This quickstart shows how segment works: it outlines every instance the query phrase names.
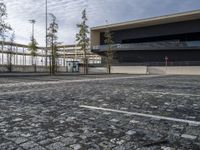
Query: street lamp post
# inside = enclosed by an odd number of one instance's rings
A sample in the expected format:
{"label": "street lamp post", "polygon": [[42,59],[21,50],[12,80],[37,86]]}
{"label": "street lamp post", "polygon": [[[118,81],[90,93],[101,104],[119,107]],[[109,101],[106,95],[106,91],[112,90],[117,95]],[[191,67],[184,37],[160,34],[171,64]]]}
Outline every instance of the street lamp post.
{"label": "street lamp post", "polygon": [[[29,21],[32,24],[32,38],[31,41],[32,41],[32,45],[34,43],[35,40],[35,37],[34,37],[34,26],[36,22],[35,20],[29,20]],[[34,69],[36,73],[36,59],[34,55],[34,61],[33,58],[32,58],[32,65],[34,65]],[[33,57],[33,56],[32,57]],[[34,64],[35,63],[35,64]]]}
{"label": "street lamp post", "polygon": [[36,22],[35,20],[29,20],[29,21],[32,25],[32,40],[34,40],[34,26]]}
{"label": "street lamp post", "polygon": [[5,38],[3,33],[2,38],[2,51],[1,49],[2,53],[1,52],[2,55],[2,66],[4,63],[4,44]]}
{"label": "street lamp post", "polygon": [[45,54],[46,56],[45,61],[45,65],[47,68],[47,50],[48,52],[47,46],[48,42],[47,41],[47,31],[48,17],[48,13],[47,0],[45,0],[45,15],[46,25],[45,29],[46,33],[45,37],[46,43]]}

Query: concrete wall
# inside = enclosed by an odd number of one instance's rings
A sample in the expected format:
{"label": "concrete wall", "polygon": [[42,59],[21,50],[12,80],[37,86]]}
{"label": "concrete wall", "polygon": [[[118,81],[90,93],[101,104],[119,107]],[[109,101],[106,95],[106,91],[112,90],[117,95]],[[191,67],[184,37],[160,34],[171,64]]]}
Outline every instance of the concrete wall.
{"label": "concrete wall", "polygon": [[[35,71],[35,67],[33,66],[12,66],[12,72],[33,72]],[[47,68],[43,66],[37,66],[36,68],[36,72],[49,72],[49,67]],[[0,68],[0,72],[8,72],[8,67],[5,65],[1,65]],[[57,71],[60,72],[66,72],[66,67],[58,67]]]}
{"label": "concrete wall", "polygon": [[112,73],[120,73],[135,74],[147,74],[147,67],[145,66],[113,66],[111,70]]}
{"label": "concrete wall", "polygon": [[[183,66],[165,67],[156,67],[138,66],[113,66],[111,70],[112,73],[116,73],[135,74],[147,74],[164,75],[200,75],[200,66]],[[106,68],[102,67],[98,67],[100,68],[89,68],[89,73],[105,73],[107,72]]]}
{"label": "concrete wall", "polygon": [[100,32],[91,30],[91,36],[90,34],[91,38],[91,47],[94,46],[100,45]]}
{"label": "concrete wall", "polygon": [[[143,66],[113,66],[111,69],[111,73],[127,74],[147,74],[147,67]],[[89,74],[106,74],[107,72],[107,68],[105,67],[90,67],[88,68],[89,70]],[[83,73],[83,67],[80,67],[80,73]]]}
{"label": "concrete wall", "polygon": [[57,72],[64,72],[62,73],[67,72],[67,67],[61,66],[60,65],[57,69]]}
{"label": "concrete wall", "polygon": [[200,66],[182,66],[164,67],[156,67],[136,66],[115,66],[113,67],[112,68],[112,73],[119,73],[136,74],[147,74],[164,75],[200,75]]}
{"label": "concrete wall", "polygon": [[7,72],[8,70],[7,66],[0,66],[0,72]]}
{"label": "concrete wall", "polygon": [[200,66],[184,66],[180,67],[182,66],[178,67],[174,66],[175,67],[148,67],[147,73],[148,72],[150,74],[159,74],[163,75],[161,74],[172,75],[200,75]]}
{"label": "concrete wall", "polygon": [[89,69],[89,73],[99,73],[100,75],[100,73],[104,74],[107,73],[107,69],[104,67],[90,67]]}
{"label": "concrete wall", "polygon": [[[104,67],[89,67],[88,70],[89,74],[103,74],[107,73],[107,69]],[[79,68],[79,72],[83,74],[84,73],[84,69],[85,68],[81,67]]]}
{"label": "concrete wall", "polygon": [[[153,74],[158,75],[156,74],[165,75],[200,75],[200,66],[184,66],[162,67],[158,67],[150,66],[152,67],[142,66],[113,66],[111,70],[112,73],[137,74]],[[34,66],[13,66],[12,69],[13,72],[34,72]],[[89,70],[89,74],[102,74],[107,73],[107,69],[104,67],[90,67]],[[37,72],[49,72],[49,68],[48,68],[41,66],[37,66]],[[8,70],[7,66],[0,65],[0,72],[8,72]],[[60,72],[67,72],[67,71],[66,67],[58,67],[57,71]],[[84,68],[80,67],[80,73],[83,73],[83,69]]]}

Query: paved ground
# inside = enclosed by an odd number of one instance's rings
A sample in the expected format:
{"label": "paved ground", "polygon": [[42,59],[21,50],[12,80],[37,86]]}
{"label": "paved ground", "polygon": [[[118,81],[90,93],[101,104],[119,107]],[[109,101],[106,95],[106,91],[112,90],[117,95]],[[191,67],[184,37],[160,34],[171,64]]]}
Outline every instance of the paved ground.
{"label": "paved ground", "polygon": [[184,150],[200,150],[200,76],[139,76],[117,75],[111,75],[107,77],[104,75],[98,76],[92,75],[90,76],[84,76],[28,77],[18,77],[0,78],[0,150],[92,150],[135,150],[133,149],[142,150],[173,150],[177,149]]}

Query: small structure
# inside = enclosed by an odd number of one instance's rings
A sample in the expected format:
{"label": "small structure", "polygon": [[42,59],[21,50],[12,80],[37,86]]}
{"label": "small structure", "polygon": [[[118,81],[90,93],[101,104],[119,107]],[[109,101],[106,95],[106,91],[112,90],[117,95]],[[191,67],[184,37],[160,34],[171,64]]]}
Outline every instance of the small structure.
{"label": "small structure", "polygon": [[77,61],[68,61],[66,62],[67,66],[66,64],[67,70],[67,72],[70,73],[78,73],[79,71],[79,62]]}

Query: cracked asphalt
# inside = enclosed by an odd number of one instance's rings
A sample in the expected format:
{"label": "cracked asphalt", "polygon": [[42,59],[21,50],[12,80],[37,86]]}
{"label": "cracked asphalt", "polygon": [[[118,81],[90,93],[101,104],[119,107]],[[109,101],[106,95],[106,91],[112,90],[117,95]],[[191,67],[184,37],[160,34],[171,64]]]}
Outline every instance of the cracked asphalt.
{"label": "cracked asphalt", "polygon": [[[161,150],[199,150],[200,148],[200,109],[200,76],[161,76],[105,75],[93,75],[83,76],[60,76],[50,77],[46,76],[16,77],[0,77],[0,150]],[[157,117],[157,118],[133,115],[128,113],[136,113],[193,121],[197,122],[197,124],[176,121],[172,121]],[[115,110],[113,111],[108,111],[79,107],[83,105]],[[127,113],[120,113],[116,111],[122,111]]]}

